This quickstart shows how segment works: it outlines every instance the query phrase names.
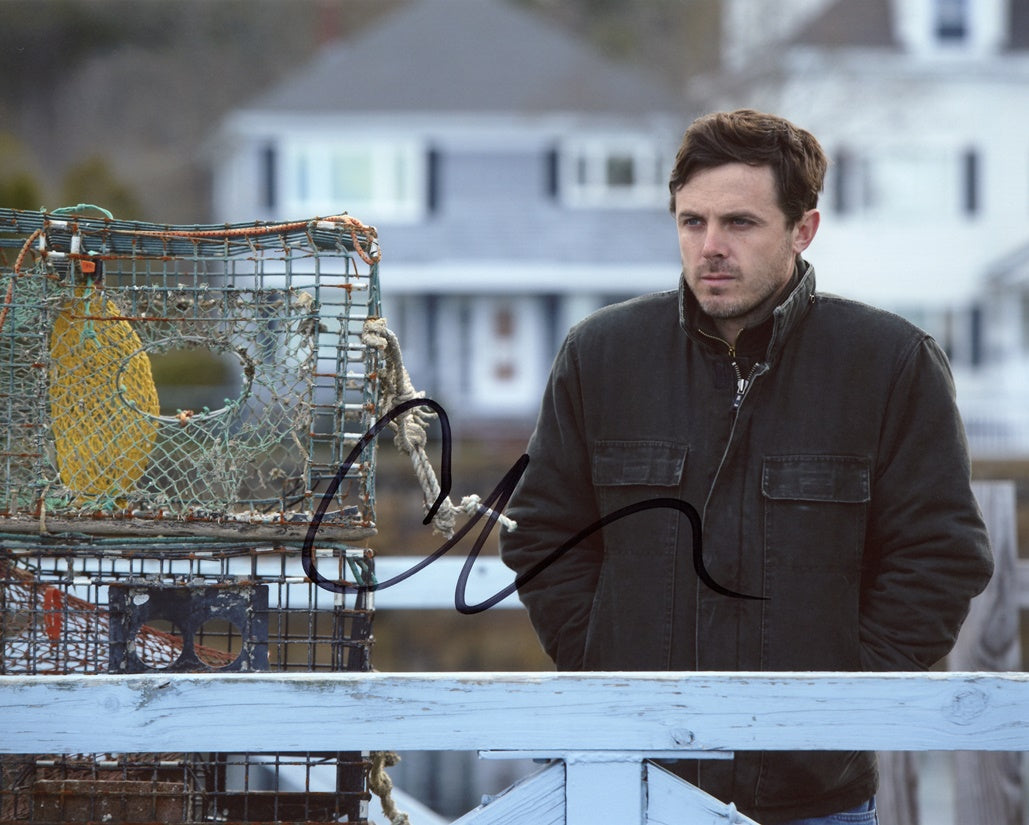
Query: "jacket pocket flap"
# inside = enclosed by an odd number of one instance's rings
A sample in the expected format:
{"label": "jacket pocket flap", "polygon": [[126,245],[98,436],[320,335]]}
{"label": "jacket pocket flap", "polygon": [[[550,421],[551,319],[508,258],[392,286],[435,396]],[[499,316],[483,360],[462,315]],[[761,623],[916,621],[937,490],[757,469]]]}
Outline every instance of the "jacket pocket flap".
{"label": "jacket pocket flap", "polygon": [[870,500],[870,474],[867,460],[859,457],[821,455],[817,456],[796,456],[766,457],[763,464],[762,491],[767,498],[775,500],[821,501],[847,503],[864,503]]}
{"label": "jacket pocket flap", "polygon": [[677,486],[682,476],[689,446],[680,443],[653,441],[598,441],[595,446],[592,465],[593,482],[597,485],[632,485]]}

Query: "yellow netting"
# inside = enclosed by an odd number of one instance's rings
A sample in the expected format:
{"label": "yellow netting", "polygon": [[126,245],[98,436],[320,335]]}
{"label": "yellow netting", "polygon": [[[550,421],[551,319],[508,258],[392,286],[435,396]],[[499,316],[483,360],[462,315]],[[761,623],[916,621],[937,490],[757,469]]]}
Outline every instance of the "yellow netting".
{"label": "yellow netting", "polygon": [[50,339],[50,381],[49,396],[52,430],[61,482],[76,495],[75,506],[82,506],[91,499],[103,498],[125,507],[125,497],[143,475],[157,438],[158,397],[148,358],[137,335],[126,320],[118,318],[118,308],[90,286],[77,288],[56,315]]}

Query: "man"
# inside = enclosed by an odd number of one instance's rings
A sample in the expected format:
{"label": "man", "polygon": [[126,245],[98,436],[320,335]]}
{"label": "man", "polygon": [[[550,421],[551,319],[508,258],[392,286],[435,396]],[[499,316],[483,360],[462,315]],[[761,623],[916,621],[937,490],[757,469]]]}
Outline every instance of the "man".
{"label": "man", "polygon": [[[700,117],[686,132],[669,183],[683,266],[679,288],[602,309],[572,329],[556,359],[528,451],[531,459],[507,510],[519,528],[502,536],[502,558],[517,572],[527,572],[575,532],[622,507],[663,496],[689,502],[701,515],[704,583],[694,570],[691,522],[675,509],[648,509],[610,523],[523,584],[519,591],[544,648],[562,670],[873,671],[927,669],[949,652],[972,597],[984,588],[993,570],[987,535],[970,487],[969,458],[946,356],[929,336],[893,314],[815,291],[814,269],[801,256],[817,232],[826,158],[813,135],[776,116],[746,110]],[[847,823],[875,823],[876,762],[870,753],[738,753],[733,761],[700,761],[681,770],[693,782],[763,823],[828,823],[845,811]]]}

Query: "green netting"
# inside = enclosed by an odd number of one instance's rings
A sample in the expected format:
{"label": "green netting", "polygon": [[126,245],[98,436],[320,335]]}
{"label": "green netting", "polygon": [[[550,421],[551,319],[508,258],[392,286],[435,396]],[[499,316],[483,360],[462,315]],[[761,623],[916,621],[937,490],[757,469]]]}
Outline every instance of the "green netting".
{"label": "green netting", "polygon": [[[0,209],[0,421],[4,425],[0,452],[0,529],[23,531],[30,520],[45,528],[94,533],[247,535],[259,539],[301,540],[327,484],[374,418],[377,406],[376,351],[361,343],[364,322],[379,315],[377,242],[374,230],[345,215],[278,224],[170,226],[92,217]],[[348,540],[370,534],[374,524],[374,460],[370,448],[340,487],[322,525],[322,536]]]}

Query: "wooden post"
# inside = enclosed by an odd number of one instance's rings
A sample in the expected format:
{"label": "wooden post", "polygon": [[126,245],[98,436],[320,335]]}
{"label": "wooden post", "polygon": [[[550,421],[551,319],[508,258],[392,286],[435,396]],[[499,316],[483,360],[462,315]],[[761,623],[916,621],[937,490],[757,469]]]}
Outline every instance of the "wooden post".
{"label": "wooden post", "polygon": [[[1018,564],[1016,532],[1016,508],[1014,484],[1009,481],[974,482],[973,489],[990,533],[996,568],[993,578],[984,593],[974,599],[967,619],[947,663],[950,671],[1020,671]],[[955,793],[955,822],[961,825],[1020,825],[1022,817],[1021,753],[959,751],[951,754]],[[896,825],[919,825],[918,788],[918,768],[915,754],[910,752],[880,752],[880,788],[877,804],[881,820]]]}
{"label": "wooden post", "polygon": [[878,753],[880,777],[880,785],[876,800],[876,805],[880,821],[892,825],[920,825],[920,819],[918,803],[918,768],[916,760],[917,754],[906,751],[886,751]]}
{"label": "wooden post", "polygon": [[[1021,670],[1017,565],[1018,561],[1015,491],[1013,481],[1000,482],[979,482],[973,485],[990,534],[995,563],[995,573],[987,589],[974,600],[958,641],[948,661],[950,670],[998,672]],[[1020,825],[1023,821],[1023,795],[1021,771],[1021,752],[997,752],[983,753],[959,751],[952,754],[955,792],[955,822],[964,825]]]}
{"label": "wooden post", "polygon": [[569,755],[565,760],[566,778],[565,788],[566,802],[566,825],[595,825],[602,822],[642,823],[646,814],[646,800],[644,792],[644,766],[638,755],[634,758],[626,756],[613,758],[594,753]]}

